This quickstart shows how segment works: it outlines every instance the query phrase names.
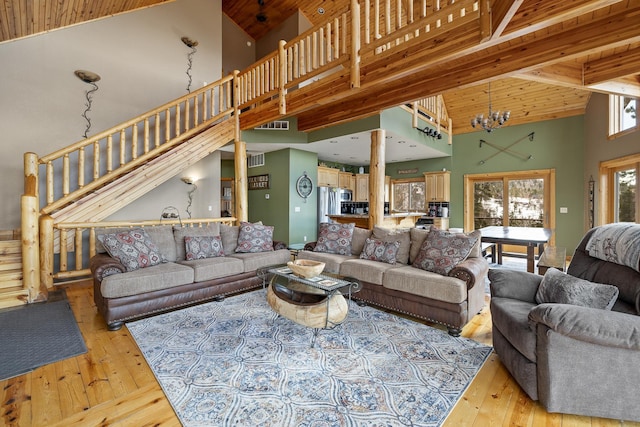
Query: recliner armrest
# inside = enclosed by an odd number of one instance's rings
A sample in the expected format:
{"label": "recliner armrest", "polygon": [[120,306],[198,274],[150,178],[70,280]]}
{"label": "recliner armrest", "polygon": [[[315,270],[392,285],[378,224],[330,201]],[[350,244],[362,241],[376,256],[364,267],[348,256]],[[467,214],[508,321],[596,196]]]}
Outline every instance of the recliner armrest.
{"label": "recliner armrest", "polygon": [[[483,258],[474,257],[472,258],[468,258],[461,262],[448,273],[448,277],[455,277],[463,281],[467,284],[467,289],[471,289],[478,282],[484,279],[488,270],[488,262]],[[483,282],[482,286],[484,286]]]}
{"label": "recliner armrest", "polygon": [[107,254],[98,254],[91,258],[90,263],[90,269],[95,280],[99,283],[106,277],[113,274],[123,273],[127,271],[124,265]]}
{"label": "recliner armrest", "polygon": [[640,316],[618,312],[587,307],[565,304],[554,304],[549,303],[536,306],[529,312],[529,321],[531,322],[543,324],[558,333],[574,339],[604,346],[615,347],[636,350],[640,350]]}
{"label": "recliner armrest", "polygon": [[508,298],[536,304],[535,296],[543,277],[539,275],[523,271],[499,268],[493,269],[489,269],[488,276],[490,283],[491,297],[497,297]]}

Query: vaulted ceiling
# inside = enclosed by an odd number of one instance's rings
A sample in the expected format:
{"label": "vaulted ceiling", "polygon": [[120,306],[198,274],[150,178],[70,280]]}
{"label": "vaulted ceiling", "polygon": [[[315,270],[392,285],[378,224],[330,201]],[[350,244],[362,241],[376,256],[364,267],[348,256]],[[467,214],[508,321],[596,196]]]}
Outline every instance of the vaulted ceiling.
{"label": "vaulted ceiling", "polygon": [[[449,85],[442,90],[449,115],[453,120],[454,134],[473,131],[468,121],[477,113],[487,113],[489,100],[488,83],[491,82],[491,98],[493,109],[511,110],[511,118],[508,124],[519,124],[584,114],[591,92],[618,93],[640,98],[640,29],[638,25],[638,0],[544,0],[489,0],[492,5],[495,48],[504,48],[506,42],[520,43],[558,28],[571,28],[606,16],[613,11],[629,10],[629,29],[622,23],[619,31],[603,32],[594,27],[590,37],[607,41],[594,48],[587,42],[583,51],[579,50],[585,38],[575,40],[576,49],[562,61],[541,59],[537,64],[525,64],[522,68],[495,77],[479,74],[456,85]],[[5,0],[0,7],[0,43],[49,31],[54,29],[151,6],[171,0]],[[256,41],[299,10],[313,25],[320,24],[349,5],[350,0],[222,0],[223,11]],[[488,49],[478,49],[478,55],[488,54]],[[426,0],[411,0],[419,7]],[[498,67],[501,58],[498,54],[493,66]],[[404,77],[410,85],[412,76]]]}

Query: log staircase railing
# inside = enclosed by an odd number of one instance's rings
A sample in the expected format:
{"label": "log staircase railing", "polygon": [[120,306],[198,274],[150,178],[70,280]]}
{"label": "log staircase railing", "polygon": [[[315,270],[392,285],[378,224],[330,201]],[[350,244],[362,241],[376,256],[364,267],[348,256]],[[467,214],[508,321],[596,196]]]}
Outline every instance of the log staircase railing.
{"label": "log staircase railing", "polygon": [[[90,253],[82,245],[87,233],[90,241],[94,224],[73,223],[48,225],[47,230],[54,229],[63,236],[59,241],[68,243],[42,247],[39,226],[40,217],[55,221],[55,212],[117,178],[133,171],[150,160],[179,145],[217,123],[231,119],[235,120],[235,140],[239,141],[240,129],[239,116],[241,112],[277,102],[279,116],[287,115],[287,93],[303,87],[313,89],[314,84],[338,73],[349,73],[350,88],[360,88],[360,68],[366,63],[431,34],[454,22],[458,25],[481,17],[480,2],[476,0],[449,0],[445,6],[438,0],[351,0],[350,6],[322,25],[309,30],[288,42],[280,42],[278,50],[243,70],[103,132],[40,158],[32,153],[25,154],[25,190],[22,202],[22,245],[24,285],[32,302],[43,292],[43,284],[51,284],[53,275],[61,279],[87,273],[85,253]],[[433,99],[412,104],[416,121],[426,114],[432,122],[450,133],[451,125],[440,96]],[[67,270],[70,263],[66,258],[71,251],[75,253],[74,271]],[[54,253],[59,253],[60,272],[54,273]],[[44,167],[44,178],[41,183],[39,168]],[[42,204],[39,193],[44,193]]]}

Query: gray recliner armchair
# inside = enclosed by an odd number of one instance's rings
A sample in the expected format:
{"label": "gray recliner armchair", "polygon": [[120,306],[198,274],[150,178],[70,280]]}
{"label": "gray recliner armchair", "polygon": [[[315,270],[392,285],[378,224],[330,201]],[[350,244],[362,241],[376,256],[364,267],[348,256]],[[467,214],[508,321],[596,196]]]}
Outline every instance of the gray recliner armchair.
{"label": "gray recliner armchair", "polygon": [[503,269],[492,269],[488,272],[491,283],[491,305],[494,349],[507,369],[530,398],[539,401],[548,411],[609,418],[640,421],[640,399],[637,394],[640,383],[640,273],[632,268],[590,256],[586,248],[590,237],[597,228],[587,233],[576,250],[565,278],[572,276],[592,282],[614,285],[617,289],[617,298],[611,310],[563,303],[537,303],[536,299],[543,277],[527,272]]}

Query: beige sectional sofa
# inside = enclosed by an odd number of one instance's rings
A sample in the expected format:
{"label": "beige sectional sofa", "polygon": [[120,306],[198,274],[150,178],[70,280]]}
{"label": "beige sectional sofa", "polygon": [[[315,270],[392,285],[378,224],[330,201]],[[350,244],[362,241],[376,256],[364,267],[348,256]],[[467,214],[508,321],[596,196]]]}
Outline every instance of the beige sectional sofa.
{"label": "beige sectional sofa", "polygon": [[[230,294],[262,286],[262,278],[257,275],[257,269],[270,265],[285,263],[290,260],[290,252],[282,242],[273,242],[271,249],[259,252],[237,253],[238,246],[239,226],[228,226],[217,222],[201,227],[187,227],[164,225],[143,228],[164,259],[154,265],[132,270],[117,259],[110,256],[100,241],[101,237],[128,229],[97,229],[96,255],[90,260],[94,286],[94,298],[98,311],[104,318],[110,330],[119,330],[126,321],[217,298]],[[225,255],[190,260],[186,260],[185,237],[219,236]]]}
{"label": "beige sectional sofa", "polygon": [[[325,271],[355,278],[361,282],[364,287],[353,297],[357,300],[445,325],[451,335],[458,336],[463,326],[477,313],[482,309],[485,303],[485,281],[488,270],[488,263],[481,253],[479,238],[466,259],[459,263],[445,275],[418,268],[414,265],[422,246],[430,231],[416,228],[395,231],[376,226],[372,231],[354,227],[351,243],[351,255],[315,251],[318,242],[307,243],[304,250],[299,252],[298,258],[326,262]],[[368,259],[362,259],[360,255],[368,238],[391,242],[400,241],[395,264]]]}

